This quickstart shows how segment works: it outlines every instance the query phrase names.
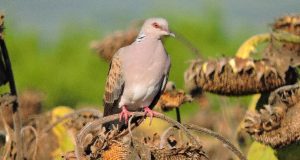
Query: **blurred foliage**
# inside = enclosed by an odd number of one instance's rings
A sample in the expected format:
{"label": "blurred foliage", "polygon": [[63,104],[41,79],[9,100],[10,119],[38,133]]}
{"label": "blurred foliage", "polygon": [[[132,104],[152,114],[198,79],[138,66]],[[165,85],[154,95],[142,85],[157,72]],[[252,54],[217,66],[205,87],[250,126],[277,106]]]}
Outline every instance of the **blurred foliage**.
{"label": "blurred foliage", "polygon": [[[85,104],[102,105],[102,97],[109,64],[102,60],[88,48],[91,40],[98,39],[104,36],[99,28],[87,29],[83,26],[75,23],[66,24],[61,31],[59,36],[55,42],[47,41],[43,40],[40,36],[34,29],[28,30],[21,30],[12,23],[7,23],[6,38],[8,48],[10,53],[17,86],[19,90],[30,89],[40,90],[46,94],[46,110],[58,105],[65,105],[74,107]],[[241,43],[252,34],[248,30],[237,35],[230,35],[224,28],[223,20],[221,11],[209,8],[205,16],[185,18],[171,17],[166,17],[169,21],[171,28],[183,35],[199,48],[204,58],[214,58],[222,55],[233,56]],[[195,58],[191,50],[175,39],[169,38],[166,41],[166,48],[171,57],[172,65],[170,73],[170,80],[174,81],[178,88],[184,88],[183,74],[188,66],[188,61]],[[186,104],[182,108],[183,116],[193,114],[200,108],[193,104]],[[238,103],[246,107],[250,97],[244,97],[240,98],[234,97],[232,98],[226,98],[228,103]],[[209,94],[210,104],[217,112],[220,108],[220,101],[217,96]],[[174,111],[168,115],[175,116]]]}
{"label": "blurred foliage", "polygon": [[278,160],[278,158],[276,156],[276,151],[274,150],[270,147],[265,145],[258,142],[253,142],[249,149],[247,158],[250,160]]}
{"label": "blurred foliage", "polygon": [[299,144],[293,144],[283,148],[279,149],[272,149],[271,147],[258,142],[254,141],[249,148],[247,158],[250,160],[298,160],[299,158]]}
{"label": "blurred foliage", "polygon": [[42,91],[46,94],[47,98],[46,106],[50,107],[59,104],[74,106],[81,102],[97,103],[101,102],[101,97],[108,65],[90,52],[88,46],[91,39],[96,37],[92,35],[97,32],[84,31],[78,27],[74,27],[73,29],[67,28],[61,33],[62,36],[58,38],[58,42],[54,44],[43,42],[35,32],[15,32],[8,24],[6,35],[6,39],[12,62],[17,86],[19,90],[28,89],[37,89]]}
{"label": "blurred foliage", "polygon": [[300,150],[299,143],[295,143],[290,145],[289,145],[283,148],[277,150],[277,155],[278,159],[283,160],[298,160],[300,155]]}
{"label": "blurred foliage", "polygon": [[[59,147],[52,153],[55,158],[56,156],[56,159],[60,159],[61,153],[63,153],[71,150],[74,149],[74,141],[72,138],[64,125],[64,123],[60,123],[53,128],[53,131],[56,136],[58,140],[56,141],[59,143]],[[72,112],[73,112],[73,110],[65,106],[58,106],[54,108],[51,113],[52,117],[51,121],[52,123],[56,122],[59,118],[63,117],[68,114]],[[64,120],[63,122],[65,122]]]}

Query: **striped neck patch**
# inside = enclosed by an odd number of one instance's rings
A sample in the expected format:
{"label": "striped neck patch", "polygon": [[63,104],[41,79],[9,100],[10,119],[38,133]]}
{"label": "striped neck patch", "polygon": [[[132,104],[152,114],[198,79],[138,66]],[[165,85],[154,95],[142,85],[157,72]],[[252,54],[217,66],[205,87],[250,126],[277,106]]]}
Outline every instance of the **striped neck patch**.
{"label": "striped neck patch", "polygon": [[136,42],[140,42],[147,36],[143,33],[140,33],[136,39]]}

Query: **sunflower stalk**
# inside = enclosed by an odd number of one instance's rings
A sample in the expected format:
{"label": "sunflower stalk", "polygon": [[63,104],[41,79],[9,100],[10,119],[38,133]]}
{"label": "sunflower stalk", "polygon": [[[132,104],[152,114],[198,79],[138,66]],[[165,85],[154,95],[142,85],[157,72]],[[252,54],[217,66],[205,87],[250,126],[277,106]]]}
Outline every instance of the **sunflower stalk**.
{"label": "sunflower stalk", "polygon": [[[11,66],[10,60],[6,45],[2,35],[1,33],[0,40],[1,53],[1,57],[0,61],[3,57],[3,61],[5,66],[5,74],[7,77],[10,89],[10,94],[13,96],[17,96],[17,92],[14,79],[13,72]],[[17,100],[15,101],[14,101],[12,105],[13,117],[14,130],[14,134],[16,141],[15,141],[17,148],[17,160],[23,160],[22,141],[21,131],[22,125],[19,111],[18,110],[18,104]],[[1,25],[2,27],[3,25],[4,21]]]}

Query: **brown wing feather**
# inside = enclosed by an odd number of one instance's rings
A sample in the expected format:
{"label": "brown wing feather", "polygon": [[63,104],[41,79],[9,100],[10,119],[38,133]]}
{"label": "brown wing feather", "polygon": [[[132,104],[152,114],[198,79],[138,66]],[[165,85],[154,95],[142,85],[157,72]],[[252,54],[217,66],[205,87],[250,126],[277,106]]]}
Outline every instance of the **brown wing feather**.
{"label": "brown wing feather", "polygon": [[119,54],[120,51],[114,55],[114,56],[111,62],[109,71],[108,76],[106,81],[104,99],[103,97],[104,105],[104,116],[112,115],[113,114],[121,112],[118,106],[118,102],[120,101],[121,96],[122,96],[125,83],[123,77],[122,69],[121,66],[121,62]]}

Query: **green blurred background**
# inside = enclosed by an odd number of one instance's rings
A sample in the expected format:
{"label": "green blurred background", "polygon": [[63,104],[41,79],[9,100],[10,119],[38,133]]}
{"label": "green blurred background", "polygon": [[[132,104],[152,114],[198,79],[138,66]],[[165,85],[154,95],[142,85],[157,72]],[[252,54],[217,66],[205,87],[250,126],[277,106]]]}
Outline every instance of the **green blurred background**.
{"label": "green blurred background", "polygon": [[[163,1],[155,0],[150,1],[130,0],[119,1],[115,0],[108,1],[92,0],[88,1],[78,0],[0,0],[0,9],[6,13],[6,26],[5,37],[11,58],[17,86],[19,91],[28,89],[42,91],[46,97],[45,102],[45,110],[58,105],[67,105],[73,107],[89,105],[101,106],[105,80],[109,64],[102,60],[88,48],[91,40],[100,39],[116,30],[126,29],[130,25],[131,21],[155,16],[166,17],[172,29],[182,34],[201,50],[202,55],[208,59],[226,55],[233,55],[243,41],[252,35],[270,30],[268,26],[277,16],[300,11],[300,0],[294,0],[281,1],[277,0],[268,0],[264,1],[254,0],[239,1],[229,0],[212,1],[204,0],[192,0],[188,1],[174,0]],[[178,88],[184,88],[183,74],[188,65],[187,61],[195,58],[191,51],[174,39],[167,39],[166,48],[171,57],[172,65],[169,79],[175,82]],[[194,113],[199,108],[194,104],[189,104],[182,108],[184,114]],[[245,106],[250,98],[245,97],[241,98],[229,98],[229,103],[240,103]],[[221,104],[216,96],[209,95],[209,99],[213,107],[218,110]],[[8,90],[4,86],[1,91]]]}

